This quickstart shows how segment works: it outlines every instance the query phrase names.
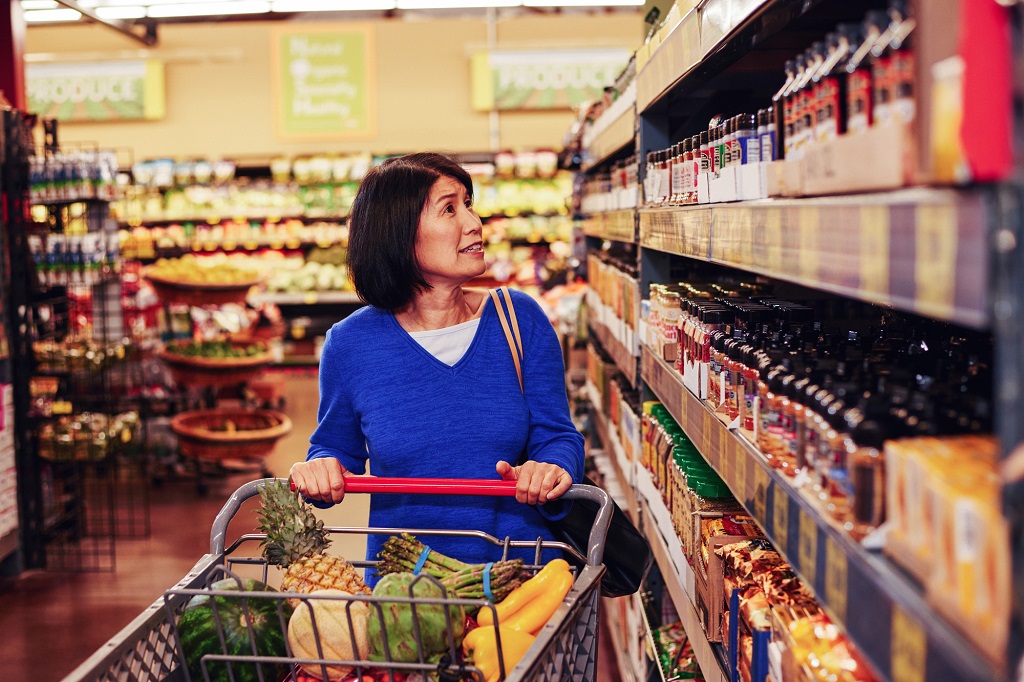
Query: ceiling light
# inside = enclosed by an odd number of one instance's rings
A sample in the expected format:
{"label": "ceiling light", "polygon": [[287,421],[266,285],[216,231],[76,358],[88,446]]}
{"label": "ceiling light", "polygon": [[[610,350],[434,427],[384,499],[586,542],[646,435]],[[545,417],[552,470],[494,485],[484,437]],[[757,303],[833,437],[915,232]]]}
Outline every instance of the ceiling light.
{"label": "ceiling light", "polygon": [[205,16],[213,16],[239,14],[257,14],[270,12],[270,3],[262,0],[239,0],[231,2],[194,2],[188,3],[155,5],[148,8],[148,17],[159,18]]}
{"label": "ceiling light", "polygon": [[41,23],[77,21],[81,17],[81,13],[77,11],[69,9],[48,9],[46,10],[41,10],[25,11],[24,18],[27,23]]}
{"label": "ceiling light", "polygon": [[22,9],[26,11],[39,10],[56,9],[59,5],[53,0],[22,0],[21,5]]}
{"label": "ceiling light", "polygon": [[645,4],[644,0],[523,0],[522,5],[529,7],[590,6],[642,6]]}
{"label": "ceiling light", "polygon": [[106,19],[136,19],[146,17],[146,8],[139,5],[134,6],[109,6],[97,7],[95,10],[100,17]]}
{"label": "ceiling light", "polygon": [[523,5],[522,0],[398,0],[397,5],[398,9],[406,10],[427,9],[460,9],[502,7],[517,7]]}
{"label": "ceiling light", "polygon": [[338,0],[274,0],[272,4],[272,11],[281,12],[356,11],[384,11],[396,9],[396,0],[352,0],[348,2],[338,2]]}

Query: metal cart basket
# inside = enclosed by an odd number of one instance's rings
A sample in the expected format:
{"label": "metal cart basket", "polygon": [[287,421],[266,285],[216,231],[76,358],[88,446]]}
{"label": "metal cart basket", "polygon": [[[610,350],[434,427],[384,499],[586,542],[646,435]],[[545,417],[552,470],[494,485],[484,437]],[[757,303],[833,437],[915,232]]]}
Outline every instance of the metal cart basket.
{"label": "metal cart basket", "polygon": [[[246,482],[231,495],[212,524],[210,552],[181,580],[64,679],[67,681],[129,682],[155,680],[178,682],[214,682],[217,671],[226,682],[300,682],[303,674],[294,666],[349,665],[358,680],[363,673],[376,671],[379,680],[486,680],[479,668],[459,661],[450,612],[456,607],[490,609],[498,622],[494,606],[485,600],[454,599],[442,590],[437,600],[414,596],[411,586],[408,598],[366,596],[332,597],[271,591],[228,591],[210,586],[227,578],[237,582],[242,571],[257,572],[266,583],[269,568],[263,558],[251,552],[264,534],[244,534],[227,547],[225,541],[228,524],[245,500],[253,496],[272,478]],[[287,630],[287,598],[307,604],[317,630],[315,601],[326,598],[346,602],[346,613],[361,602],[380,613],[384,605],[404,604],[412,609],[418,658],[415,662],[393,662],[385,639],[386,662],[335,659],[325,655],[317,632],[316,658],[298,658],[287,643],[285,656],[264,656],[251,632],[243,652],[222,650],[202,657],[202,674],[189,674],[176,625],[187,604],[198,596],[205,596],[212,605],[221,596],[243,603],[243,623],[253,623],[249,610],[273,600],[270,621],[279,620],[283,638]],[[563,495],[566,500],[590,500],[599,506],[585,557],[564,543],[535,540],[498,539],[479,531],[354,528],[328,528],[333,533],[396,534],[407,533],[420,538],[435,536],[473,537],[494,546],[495,561],[506,559],[511,548],[534,548],[534,560],[527,570],[539,571],[542,549],[560,549],[586,562],[576,574],[570,591],[517,665],[506,667],[498,645],[499,679],[529,682],[563,680],[591,682],[596,679],[600,590],[604,544],[614,507],[605,491],[591,485],[574,485]],[[389,479],[377,477],[348,477],[345,493],[407,493],[515,496],[515,482],[448,479]],[[445,613],[448,651],[441,664],[428,662],[421,647],[418,610],[432,606]],[[217,607],[213,608],[221,646],[226,641]],[[372,562],[350,561],[356,567],[373,566]],[[350,619],[348,629],[355,639]],[[438,582],[424,575],[420,579]]]}

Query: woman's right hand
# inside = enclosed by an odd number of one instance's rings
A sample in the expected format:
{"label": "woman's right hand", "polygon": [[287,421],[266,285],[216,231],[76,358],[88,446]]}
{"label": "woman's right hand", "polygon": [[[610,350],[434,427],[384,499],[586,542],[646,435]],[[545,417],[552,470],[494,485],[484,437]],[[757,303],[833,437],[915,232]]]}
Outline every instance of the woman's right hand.
{"label": "woman's right hand", "polygon": [[293,464],[288,474],[295,489],[308,499],[335,504],[339,503],[345,498],[345,485],[344,476],[347,472],[337,459],[330,457],[324,457]]}

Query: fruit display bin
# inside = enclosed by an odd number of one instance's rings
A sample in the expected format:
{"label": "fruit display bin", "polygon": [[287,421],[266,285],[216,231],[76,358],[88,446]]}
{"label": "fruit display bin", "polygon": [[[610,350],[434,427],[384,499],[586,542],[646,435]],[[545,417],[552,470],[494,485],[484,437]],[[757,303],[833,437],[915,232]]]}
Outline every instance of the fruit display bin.
{"label": "fruit display bin", "polygon": [[178,281],[162,278],[149,272],[144,268],[141,274],[151,285],[160,299],[167,304],[202,305],[221,305],[233,303],[244,305],[250,290],[262,282],[263,277],[255,277],[249,280],[227,284],[204,284]]}
{"label": "fruit display bin", "polygon": [[[183,456],[197,460],[220,461],[227,459],[254,460],[263,458],[271,454],[279,439],[291,432],[292,421],[283,413],[271,410],[259,410],[240,408],[216,408],[184,412],[173,417],[169,426],[178,438],[179,450]],[[230,423],[233,427],[225,427]]]}
{"label": "fruit display bin", "polygon": [[[257,354],[238,357],[205,357],[187,356],[174,352],[177,345],[186,345],[186,342],[179,344],[170,344],[156,354],[167,365],[174,380],[183,385],[201,387],[222,387],[243,384],[259,376],[273,361],[273,354],[268,350]],[[231,346],[243,346],[248,344],[232,341]]]}
{"label": "fruit display bin", "polygon": [[[446,615],[447,649],[440,662],[428,660],[420,646],[420,626],[415,626],[416,661],[399,662],[387,654],[384,661],[297,657],[289,645],[283,655],[269,655],[259,648],[269,640],[287,641],[291,598],[310,609],[327,601],[341,601],[344,614],[356,608],[381,612],[400,604],[414,610],[443,607],[446,613],[463,606],[488,609],[498,618],[492,603],[481,599],[453,599],[444,592],[436,598],[409,597],[281,592],[263,584],[263,591],[245,588],[246,581],[268,582],[269,567],[256,548],[267,535],[247,532],[226,546],[227,526],[245,502],[273,479],[248,482],[233,493],[213,522],[210,550],[188,574],[64,679],[68,682],[130,679],[198,682],[217,679],[287,681],[310,679],[299,666],[350,667],[356,679],[401,680],[439,675],[444,679],[485,681],[485,674],[471,662],[461,660],[452,632],[452,619]],[[567,679],[591,682],[596,679],[598,627],[604,546],[612,515],[612,501],[602,489],[587,485],[573,485],[564,498],[591,501],[600,507],[589,539],[586,558],[563,543],[534,540],[499,539],[478,531],[356,528],[329,528],[330,533],[399,534],[472,538],[491,546],[494,562],[507,557],[509,548],[534,549],[534,563],[525,567],[533,573],[539,570],[542,549],[562,549],[585,561],[556,611],[514,667],[499,657],[499,680],[550,682]],[[503,496],[515,496],[515,481],[436,479],[391,479],[363,476],[346,478],[346,493],[409,493]],[[183,632],[178,628],[187,605],[216,603],[206,639],[213,651],[191,661],[182,646]],[[356,569],[374,566],[374,562],[350,561]],[[238,630],[242,623],[240,636],[229,636],[228,629]],[[315,650],[326,652],[318,635]],[[424,574],[418,580],[434,580]],[[391,651],[385,637],[385,652]]]}

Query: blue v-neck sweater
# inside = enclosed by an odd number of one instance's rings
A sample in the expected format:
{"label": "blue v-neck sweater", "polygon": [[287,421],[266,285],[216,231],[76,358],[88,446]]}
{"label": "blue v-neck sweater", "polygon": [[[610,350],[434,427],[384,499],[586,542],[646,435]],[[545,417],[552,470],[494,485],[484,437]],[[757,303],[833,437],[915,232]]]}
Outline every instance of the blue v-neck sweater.
{"label": "blue v-neck sweater", "polygon": [[[452,367],[434,358],[401,327],[391,312],[367,306],[334,325],[326,336],[320,364],[318,425],[311,438],[307,459],[334,456],[351,473],[364,474],[368,460],[374,476],[498,479],[495,466],[499,459],[514,464],[525,447],[530,459],[559,465],[579,483],[583,474],[583,438],[571,422],[564,380],[564,368],[557,337],[539,305],[523,292],[511,292],[524,346],[523,382],[525,395],[521,392],[509,348],[493,303],[486,303],[476,335],[464,356]],[[379,494],[371,498],[369,523],[372,528],[454,529],[482,531],[500,539],[529,540],[551,537],[537,509],[517,503],[514,498]],[[500,559],[501,549],[475,538],[425,537],[420,539],[438,551],[468,563]],[[374,560],[387,535],[369,535],[366,559]],[[547,504],[549,516],[565,506],[559,502]],[[533,551],[515,553],[532,563]]]}

